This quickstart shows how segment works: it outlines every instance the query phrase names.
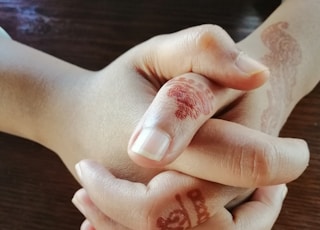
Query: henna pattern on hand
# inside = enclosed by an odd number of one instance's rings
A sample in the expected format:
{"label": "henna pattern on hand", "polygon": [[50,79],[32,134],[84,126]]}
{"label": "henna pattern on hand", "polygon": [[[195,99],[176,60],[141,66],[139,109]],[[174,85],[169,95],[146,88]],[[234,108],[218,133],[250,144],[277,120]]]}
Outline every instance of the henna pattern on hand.
{"label": "henna pattern on hand", "polygon": [[[174,198],[178,201],[179,207],[170,212],[167,218],[159,217],[157,220],[157,227],[163,230],[183,230],[190,229],[192,226],[190,215],[186,209],[182,201],[181,195],[177,194]],[[197,215],[197,223],[198,225],[207,221],[210,217],[210,213],[208,212],[208,208],[205,203],[205,199],[200,190],[199,189],[195,189],[187,192],[187,196],[191,201],[194,207],[195,211]]]}
{"label": "henna pattern on hand", "polygon": [[180,208],[173,210],[166,219],[159,217],[157,221],[157,227],[158,227],[162,230],[183,230],[191,228],[191,221],[188,213],[186,209],[183,204],[181,197],[178,193],[175,197],[179,204]]}
{"label": "henna pattern on hand", "polygon": [[193,119],[197,119],[201,114],[207,115],[211,113],[213,108],[212,103],[214,96],[210,89],[206,87],[201,83],[198,83],[192,79],[189,79],[182,77],[172,80],[167,84],[171,87],[168,91],[167,96],[175,98],[177,106],[178,107],[175,113],[175,115],[178,119],[183,120],[189,117]]}
{"label": "henna pattern on hand", "polygon": [[196,223],[200,224],[203,223],[208,220],[210,216],[208,210],[208,209],[205,203],[205,199],[201,193],[198,189],[196,189],[188,192],[187,195],[189,197],[193,204],[195,208],[197,214],[198,222]]}
{"label": "henna pattern on hand", "polygon": [[[286,31],[290,25],[286,22],[279,22],[270,26],[264,30],[261,36],[262,41],[269,50],[269,53],[262,58],[262,62],[270,68],[271,73],[270,84],[271,86],[267,92],[269,106],[263,111],[261,127],[264,132],[272,133],[279,129],[280,122],[279,119],[279,110],[288,106],[289,106],[292,101],[292,94],[290,89],[296,85],[297,71],[297,66],[301,63],[302,57],[302,51],[297,41]],[[286,86],[290,90],[284,90]]]}

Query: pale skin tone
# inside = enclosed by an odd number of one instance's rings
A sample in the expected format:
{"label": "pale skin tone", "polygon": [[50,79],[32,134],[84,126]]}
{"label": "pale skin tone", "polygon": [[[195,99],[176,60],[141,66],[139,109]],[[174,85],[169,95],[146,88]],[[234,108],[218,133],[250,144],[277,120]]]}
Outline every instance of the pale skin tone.
{"label": "pale skin tone", "polygon": [[[274,135],[278,135],[279,131],[297,102],[305,95],[310,92],[319,81],[319,68],[317,55],[320,49],[319,45],[311,41],[316,40],[320,33],[314,25],[318,25],[319,17],[317,13],[320,8],[320,3],[316,1],[308,1],[304,2],[292,0],[284,3],[265,23],[246,39],[238,44],[240,48],[268,65],[271,71],[271,76],[278,80],[271,80],[259,89],[245,94],[234,107],[221,115],[220,117],[224,119],[233,121]],[[103,188],[97,184],[97,180],[91,178],[83,180],[83,184],[89,194],[98,203],[98,208],[92,203],[85,192],[82,189],[79,196],[82,210],[87,218],[99,229],[105,226],[111,227],[114,229],[130,229],[118,223],[124,223],[128,220],[117,220],[110,209],[114,202],[107,202],[104,197],[97,195],[102,193]],[[219,229],[247,229],[235,221],[218,222],[216,216],[197,229],[212,229],[212,227]],[[255,226],[254,229],[270,229],[276,217],[265,210],[265,214],[264,218],[269,217],[269,223],[263,226]],[[139,156],[131,155],[132,159],[142,165],[147,163],[158,167],[159,162],[146,161]],[[215,169],[214,164],[217,158],[210,161],[211,155],[202,154],[204,161],[200,166],[204,168],[205,161],[209,161],[208,165]],[[90,229],[90,221],[85,221],[83,225],[83,229]],[[115,182],[113,178],[106,182],[101,177],[100,184]],[[177,159],[182,161],[188,157],[183,154]],[[201,168],[198,174],[196,169],[192,172],[201,178]],[[247,217],[256,217],[247,210]],[[205,175],[205,180],[209,178],[213,173],[209,173]],[[225,214],[226,219],[231,214],[236,217],[236,213]],[[257,207],[253,210],[257,213],[260,209]],[[96,171],[92,168],[87,170],[93,172]],[[243,175],[241,170],[235,172]],[[198,161],[201,158],[197,152]],[[108,176],[100,171],[101,175]],[[172,165],[178,165],[175,161]],[[96,181],[90,184],[90,180]],[[200,131],[206,128],[201,127]],[[194,142],[188,147],[192,147]],[[185,162],[195,162],[186,160]],[[273,47],[272,48],[272,44],[277,44]],[[199,137],[196,135],[195,140]],[[131,205],[139,205],[135,203]]]}
{"label": "pale skin tone", "polygon": [[[141,117],[154,97],[155,87],[136,71],[134,71],[135,61],[139,60],[140,52],[146,52],[150,49],[149,45],[143,45],[131,51],[112,65],[99,72],[91,72],[66,63],[10,40],[2,39],[0,44],[1,54],[1,106],[0,125],[2,131],[27,138],[38,142],[56,151],[72,172],[75,163],[84,158],[92,158],[102,162],[119,177],[142,182],[147,182],[164,169],[145,169],[137,166],[128,158],[126,146],[136,123]],[[224,206],[239,196],[247,194],[246,190],[215,184],[206,189],[207,183],[192,177],[188,177],[188,185],[177,184],[176,192],[183,193],[185,189],[195,187],[207,190],[206,194],[214,194],[218,198],[211,197],[210,202],[217,204],[224,210]],[[265,79],[266,75],[256,76],[239,72],[238,75],[254,87]],[[169,190],[164,194],[158,194],[159,199],[165,200],[171,197],[173,190]],[[233,46],[226,46],[226,51],[237,52]],[[165,205],[156,209],[165,211],[169,208]],[[186,38],[179,34],[176,39],[182,41]],[[180,181],[176,174],[168,175],[174,179]],[[221,93],[221,99],[230,100]],[[203,27],[199,27],[195,32],[203,31]],[[230,59],[230,65],[234,66],[234,59]],[[198,75],[192,74],[200,79],[206,79]],[[113,97],[123,92],[122,97]],[[207,26],[204,31],[206,32],[212,26]],[[278,213],[279,207],[272,212]],[[227,197],[224,191],[230,191]],[[119,117],[126,118],[120,122]],[[257,148],[253,145],[251,152]],[[142,59],[148,55],[142,55]],[[173,71],[179,71],[172,67]],[[122,79],[123,75],[128,78]],[[213,27],[215,33],[217,28]],[[196,223],[191,223],[193,227]]]}
{"label": "pale skin tone", "polygon": [[[148,52],[150,45],[142,45],[131,51],[103,70],[98,72],[91,72],[69,64],[25,46],[7,39],[1,39],[0,47],[1,51],[1,98],[0,129],[5,132],[27,138],[38,142],[56,151],[73,173],[75,163],[82,159],[91,158],[98,160],[119,177],[147,183],[164,169],[145,169],[135,165],[127,156],[126,145],[135,126],[144,113],[154,97],[155,87],[146,80],[139,72],[133,71],[141,52]],[[216,207],[221,207],[221,211],[225,211],[224,205],[234,206],[234,198],[248,194],[246,189],[234,188],[217,184],[207,187],[208,183],[192,177],[185,177],[189,182],[185,184],[177,183],[178,186],[157,195],[161,200],[172,199],[172,193],[177,192],[184,194],[186,189],[201,189],[202,193],[208,194],[212,205],[208,212],[213,213],[212,207],[219,203]],[[240,80],[246,81],[254,87],[262,83],[266,77],[264,73],[259,76],[246,74],[239,72]],[[278,208],[272,209],[273,217],[278,214],[281,204],[281,199],[276,199],[274,205]],[[271,192],[271,196],[282,197],[283,185]],[[178,181],[183,182],[177,174],[163,174],[173,178],[171,182]],[[210,142],[210,126],[203,126],[209,129],[198,134],[208,137]],[[253,152],[259,151],[259,146],[252,145],[247,149]],[[241,126],[235,126],[246,132],[256,132]],[[164,212],[170,208],[165,206],[156,208]],[[183,41],[186,37],[179,34],[176,39]],[[234,48],[227,46],[225,51],[234,52]],[[302,163],[299,167],[301,172],[306,166]],[[198,148],[188,149],[189,155]],[[197,33],[204,29],[200,27],[193,31]],[[204,143],[201,137],[198,142],[198,146]],[[211,26],[205,26],[205,35]],[[192,74],[194,76],[204,80],[203,76]],[[230,59],[230,65],[234,66],[234,59]],[[229,101],[222,93],[220,98]],[[296,174],[291,174],[290,180],[296,177]],[[122,97],[113,97],[122,92]],[[277,139],[268,135],[268,140]],[[246,183],[250,183],[252,179],[248,177]],[[154,215],[153,219],[158,220],[158,216]],[[262,201],[264,196],[256,198]],[[156,44],[161,44],[161,37]],[[222,135],[227,130],[221,129]],[[119,117],[126,118],[120,122]],[[225,145],[231,149],[235,146]],[[171,71],[179,71],[173,67]],[[202,147],[198,152],[206,150]],[[218,27],[213,27],[215,33]],[[224,191],[229,191],[227,197]],[[307,149],[303,152],[308,155]],[[147,55],[142,55],[142,60]],[[159,62],[165,66],[165,62]],[[128,78],[122,79],[123,75]],[[209,151],[211,146],[207,146]],[[163,178],[161,173],[159,178]],[[192,226],[197,224],[192,222]]]}
{"label": "pale skin tone", "polygon": [[[159,169],[144,169],[134,165],[127,157],[125,147],[135,126],[152,101],[158,85],[159,81],[151,82],[139,73],[133,71],[137,64],[131,60],[137,60],[137,53],[147,53],[152,44],[141,46],[131,51],[103,70],[97,73],[84,70],[8,41],[2,41],[0,50],[7,55],[2,57],[1,75],[2,87],[0,91],[2,95],[0,104],[7,105],[0,107],[1,113],[0,121],[1,130],[37,141],[57,152],[71,171],[76,162],[85,158],[93,158],[103,163],[115,174],[119,177],[136,181],[147,182],[158,173]],[[190,156],[184,159],[193,159],[192,153],[202,144],[207,142],[202,137],[210,138],[210,125],[207,121],[194,138],[192,144],[182,156]],[[285,146],[296,143],[298,147],[297,153],[305,156],[303,161],[292,159],[293,164],[300,161],[299,169],[300,173],[304,170],[307,160],[307,150],[304,143],[279,139],[268,136],[267,141]],[[253,178],[243,179],[243,183],[254,185],[281,183],[288,182],[298,176],[288,168],[283,177],[267,179],[260,181],[252,181]],[[220,200],[222,207],[238,195],[244,193],[243,189],[234,189],[234,194]],[[252,131],[254,135],[262,135],[264,141],[264,134],[247,129],[241,126],[231,124],[233,128],[239,129],[239,133]],[[237,96],[238,92],[232,95],[231,99],[223,94],[215,96],[227,104]],[[184,167],[184,161],[178,164],[179,158],[171,168],[177,167],[180,171],[189,172]],[[183,74],[187,70],[176,70],[172,67],[171,77]],[[145,92],[143,97],[136,94],[137,90],[146,89],[146,86],[153,86]],[[258,85],[259,77],[255,76],[247,82],[253,82],[253,87]],[[310,88],[306,87],[304,93],[300,92],[301,96],[309,92]],[[114,96],[120,93],[122,95],[121,100]],[[126,119],[121,122],[117,122],[120,116]],[[252,145],[252,152],[260,147]],[[273,216],[277,216],[279,208],[276,208]],[[271,194],[281,194],[281,188],[279,193],[272,190]],[[255,127],[248,120],[246,125]],[[261,172],[256,175],[264,175],[266,172]],[[280,198],[275,206],[279,207]],[[221,135],[226,135],[222,128]],[[249,53],[243,45],[242,49]],[[159,43],[160,39],[152,41]],[[211,79],[221,82],[221,79]],[[208,75],[204,71],[201,75]],[[128,76],[124,80],[121,76]],[[230,124],[224,122],[222,126]],[[134,80],[139,76],[139,81]],[[260,76],[263,82],[264,76]],[[209,145],[207,152],[211,150]],[[232,164],[226,162],[226,166]],[[258,199],[261,203],[264,199]],[[173,63],[169,59],[168,63]],[[203,79],[200,75],[198,79]],[[197,185],[197,180],[193,179]]]}

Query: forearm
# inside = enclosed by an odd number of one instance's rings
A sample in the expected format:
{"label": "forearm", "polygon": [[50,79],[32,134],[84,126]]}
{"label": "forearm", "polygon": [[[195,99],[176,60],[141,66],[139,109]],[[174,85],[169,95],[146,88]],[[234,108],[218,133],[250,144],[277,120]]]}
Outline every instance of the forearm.
{"label": "forearm", "polygon": [[[72,100],[79,84],[77,82],[86,71],[31,48],[20,44],[11,40],[0,38],[0,131],[24,137],[32,140],[41,141],[46,129],[49,136],[57,119],[56,114],[70,114],[72,110]],[[67,111],[69,103],[70,111]]]}
{"label": "forearm", "polygon": [[269,116],[274,117],[275,121],[277,116],[279,121],[277,126],[282,126],[285,121],[298,101],[312,90],[318,84],[320,77],[320,61],[319,57],[320,49],[320,45],[317,41],[320,35],[320,29],[318,25],[320,18],[319,12],[320,10],[320,2],[316,0],[298,1],[300,0],[287,0],[254,32],[240,43],[238,46],[246,52],[260,60],[271,69],[271,77],[268,83],[264,87],[266,90],[265,96],[266,104],[264,109],[265,117]]}

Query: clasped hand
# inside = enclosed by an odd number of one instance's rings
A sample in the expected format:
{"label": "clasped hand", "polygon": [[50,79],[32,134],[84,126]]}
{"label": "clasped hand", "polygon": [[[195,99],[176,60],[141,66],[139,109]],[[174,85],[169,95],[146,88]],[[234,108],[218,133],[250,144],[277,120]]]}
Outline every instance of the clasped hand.
{"label": "clasped hand", "polygon": [[[94,159],[95,161],[85,160],[76,165],[78,178],[84,188],[78,191],[72,200],[87,219],[82,225],[82,229],[115,229],[123,230],[182,229],[194,228],[200,229],[270,229],[279,214],[286,191],[285,183],[292,181],[302,173],[308,164],[309,153],[305,142],[301,140],[271,136],[260,131],[261,112],[264,108],[264,98],[265,88],[260,86],[266,84],[270,73],[266,67],[240,52],[230,37],[218,26],[205,25],[184,30],[173,34],[155,37],[133,48],[99,72],[93,72],[87,80],[81,103],[75,110],[81,115],[73,117],[72,126],[79,130],[72,142],[67,143],[70,154],[68,158],[62,158],[71,171],[74,164],[83,159]],[[240,204],[254,191],[249,200]],[[85,128],[86,133],[80,132],[79,127]]]}

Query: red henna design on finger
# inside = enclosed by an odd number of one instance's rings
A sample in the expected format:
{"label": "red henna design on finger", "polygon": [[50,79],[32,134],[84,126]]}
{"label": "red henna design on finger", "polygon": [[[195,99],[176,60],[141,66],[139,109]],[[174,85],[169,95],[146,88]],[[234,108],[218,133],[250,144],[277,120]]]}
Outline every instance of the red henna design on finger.
{"label": "red henna design on finger", "polygon": [[188,213],[182,202],[181,197],[178,193],[175,197],[175,198],[178,202],[180,207],[172,211],[166,219],[159,217],[157,221],[157,227],[161,229],[162,230],[185,230],[191,228],[191,221]]}
{"label": "red henna design on finger", "polygon": [[208,211],[208,208],[205,203],[205,199],[201,193],[200,190],[196,189],[187,193],[188,198],[189,197],[193,204],[197,214],[198,222],[196,223],[200,224],[203,223],[209,219],[210,217],[210,215]]}
{"label": "red henna design on finger", "polygon": [[177,110],[175,111],[175,115],[178,119],[183,120],[189,117],[193,119],[197,119],[201,114],[208,115],[213,111],[213,105],[212,107],[214,96],[210,89],[205,87],[204,85],[192,79],[188,79],[183,77],[175,79],[173,79],[166,85],[170,87],[168,91],[167,96],[174,98],[176,102],[177,106]]}
{"label": "red henna design on finger", "polygon": [[[270,69],[271,73],[270,84],[271,86],[267,92],[269,106],[263,112],[261,125],[262,131],[272,133],[279,128],[280,123],[279,116],[280,118],[279,112],[283,108],[289,106],[292,101],[292,88],[296,85],[297,71],[297,66],[302,62],[302,51],[297,41],[286,31],[290,25],[286,22],[279,22],[270,26],[263,31],[261,38],[266,47],[269,49],[269,53],[264,56],[262,60]],[[285,97],[283,101],[280,101],[281,97]],[[288,86],[288,90],[285,90],[285,86]],[[279,101],[283,104],[282,105],[278,103]]]}
{"label": "red henna design on finger", "polygon": [[[181,197],[178,193],[175,197],[179,205],[179,207],[170,212],[167,218],[159,217],[157,220],[157,227],[163,230],[184,230],[189,229],[194,226],[192,226],[190,215],[184,205]],[[208,211],[208,208],[205,203],[206,202],[204,197],[199,189],[195,189],[186,193],[187,197],[189,198],[193,205],[195,211],[197,215],[197,225],[203,223],[209,219],[210,215]]]}

